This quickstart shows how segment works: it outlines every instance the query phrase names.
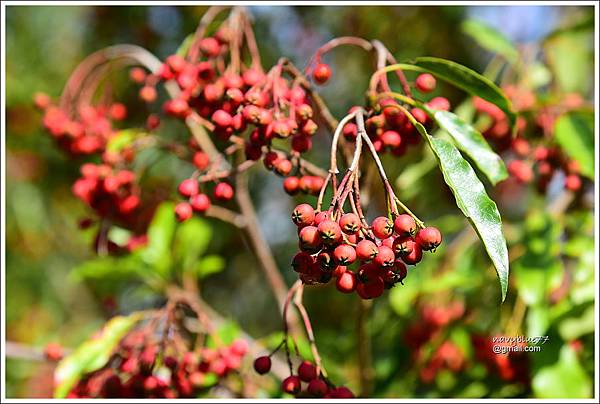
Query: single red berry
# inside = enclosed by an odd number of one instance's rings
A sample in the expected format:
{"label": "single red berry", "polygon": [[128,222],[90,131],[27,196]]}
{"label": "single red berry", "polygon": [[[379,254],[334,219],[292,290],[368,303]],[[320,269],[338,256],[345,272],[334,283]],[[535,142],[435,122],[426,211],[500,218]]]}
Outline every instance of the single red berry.
{"label": "single red berry", "polygon": [[125,105],[121,103],[115,103],[110,106],[109,113],[112,119],[117,120],[122,120],[126,118],[127,114],[127,109]]}
{"label": "single red berry", "polygon": [[208,196],[204,194],[199,194],[192,196],[190,199],[190,203],[192,207],[192,209],[196,212],[202,213],[207,211],[211,205],[211,202]]}
{"label": "single red berry", "polygon": [[317,227],[313,226],[306,226],[301,229],[299,235],[299,240],[300,248],[304,251],[314,251],[319,249],[321,245],[321,239]]}
{"label": "single red berry", "polygon": [[407,268],[405,264],[400,260],[396,260],[394,264],[394,266],[392,270],[397,276],[397,282],[401,282],[406,278],[407,274]]}
{"label": "single red berry", "polygon": [[293,376],[293,375],[286,378],[282,381],[281,387],[283,392],[290,394],[295,395],[299,393],[301,388],[301,381],[299,377],[297,376]]}
{"label": "single red berry", "polygon": [[262,375],[267,373],[270,371],[271,367],[271,360],[269,356],[261,356],[257,358],[256,358],[253,364],[254,368],[256,372]]}
{"label": "single red berry", "polygon": [[146,73],[144,69],[139,67],[133,67],[129,72],[129,76],[132,81],[136,83],[141,84],[146,80]]}
{"label": "single red berry", "polygon": [[373,277],[366,282],[362,282],[358,283],[356,290],[357,294],[363,299],[371,299],[376,298],[382,295],[385,287],[383,280],[378,276]]}
{"label": "single red berry", "polygon": [[182,222],[192,217],[193,212],[192,207],[188,202],[179,202],[175,207],[175,213],[178,221]]}
{"label": "single red berry", "polygon": [[355,397],[351,390],[346,387],[342,386],[336,388],[331,391],[331,398],[346,399],[354,398]]}
{"label": "single red berry", "polygon": [[264,73],[258,69],[252,68],[247,70],[242,74],[242,76],[243,80],[246,85],[250,87],[251,87],[261,82],[265,77]]}
{"label": "single red berry", "polygon": [[399,236],[395,238],[393,244],[392,249],[396,255],[403,255],[410,254],[413,250],[416,243],[411,236]]}
{"label": "single red berry", "polygon": [[294,270],[299,273],[309,273],[313,266],[315,262],[315,260],[309,253],[301,251],[294,256],[292,262],[292,266]]}
{"label": "single red berry", "polygon": [[209,158],[207,154],[201,151],[199,151],[194,154],[193,159],[193,163],[196,167],[197,169],[202,171],[206,169],[208,166],[210,162]]}
{"label": "single red berry", "polygon": [[[410,111],[414,118],[420,123],[424,125],[428,122],[429,118],[427,114],[423,109],[419,108],[412,108]],[[411,130],[412,128],[412,124],[410,124]]]}
{"label": "single red berry", "polygon": [[565,183],[565,188],[571,191],[575,192],[579,190],[581,188],[582,182],[579,176],[574,174],[573,174],[566,176]]}
{"label": "single red berry", "polygon": [[318,264],[319,268],[321,268],[323,271],[332,272],[335,266],[335,262],[331,252],[329,251],[323,251],[318,254],[318,255],[316,260]]}
{"label": "single red berry", "polygon": [[513,160],[508,164],[507,169],[510,174],[520,183],[528,183],[532,181],[534,176],[533,170],[531,168],[527,163],[521,160]]}
{"label": "single red berry", "polygon": [[190,197],[196,195],[199,191],[199,187],[197,179],[189,178],[184,180],[179,184],[178,190],[181,195],[185,197]]}
{"label": "single red berry", "polygon": [[395,131],[391,130],[386,130],[380,137],[380,139],[384,145],[390,148],[397,148],[401,146],[402,140],[402,139],[399,133]]}
{"label": "single red berry", "polygon": [[226,128],[231,126],[233,121],[233,119],[231,115],[227,112],[221,109],[219,109],[212,114],[211,119],[212,121],[217,127],[222,128]]}
{"label": "single red berry", "polygon": [[312,141],[310,137],[300,134],[292,137],[292,139],[291,146],[293,150],[299,153],[303,153],[311,149],[312,147]]}
{"label": "single red berry", "polygon": [[45,346],[44,351],[44,355],[48,360],[53,361],[57,361],[61,360],[64,354],[63,349],[61,345],[57,343],[49,343]]}
{"label": "single red berry", "polygon": [[[355,273],[351,271],[346,270],[337,277],[336,286],[337,290],[343,293],[351,293],[356,289],[357,281]],[[340,268],[346,268],[344,267],[337,267]]]}
{"label": "single red berry", "polygon": [[378,248],[377,248],[376,244],[369,240],[364,239],[360,241],[357,245],[356,249],[357,257],[364,261],[368,261],[373,259],[377,256],[378,252]]}
{"label": "single red berry", "polygon": [[373,262],[383,267],[393,267],[395,259],[394,251],[390,248],[386,246],[382,245],[378,247],[378,253]]}
{"label": "single red berry", "polygon": [[424,93],[428,93],[434,90],[436,86],[436,80],[434,76],[428,73],[424,73],[417,76],[415,82],[415,86],[419,91]]}
{"label": "single red berry", "polygon": [[413,244],[413,248],[411,252],[401,255],[402,259],[406,264],[411,265],[415,265],[422,260],[422,250],[421,246],[417,243],[416,242]]}
{"label": "single red berry", "polygon": [[372,223],[372,229],[375,236],[380,239],[384,239],[392,235],[394,229],[394,225],[392,221],[386,217],[381,216],[374,219]]}
{"label": "single red berry", "polygon": [[402,214],[395,218],[394,225],[394,229],[396,233],[400,236],[407,236],[415,233],[416,227],[416,223],[414,219],[410,215],[406,214]]}
{"label": "single red berry", "polygon": [[326,220],[329,220],[330,216],[328,212],[326,211],[322,211],[324,212],[319,212],[315,214],[314,224],[318,226],[320,223]]}
{"label": "single red berry", "polygon": [[291,161],[287,159],[280,159],[275,162],[274,166],[275,170],[276,173],[282,176],[286,176],[289,175],[293,167]]}
{"label": "single red berry", "polygon": [[335,261],[340,265],[346,266],[352,264],[356,259],[356,253],[355,248],[347,244],[341,244],[335,248],[333,253]]}
{"label": "single red berry", "polygon": [[157,97],[157,93],[155,87],[147,85],[143,87],[142,87],[139,92],[139,97],[145,102],[150,103],[156,100]]}
{"label": "single red berry", "polygon": [[290,176],[292,177],[287,177],[283,182],[283,187],[286,193],[290,195],[296,195],[299,191],[299,178],[294,176]]}
{"label": "single red berry", "polygon": [[317,84],[323,85],[324,84],[330,79],[331,75],[331,69],[329,65],[322,63],[318,63],[314,69],[313,74],[313,78]]}
{"label": "single red berry", "polygon": [[342,132],[344,136],[347,140],[352,140],[356,139],[357,135],[357,128],[356,124],[352,123],[348,123],[350,124],[345,125]]}
{"label": "single red berry", "polygon": [[318,230],[321,238],[324,243],[329,245],[338,243],[342,238],[341,230],[338,224],[331,220],[325,220],[318,225]]}
{"label": "single red berry", "polygon": [[426,104],[426,105],[433,109],[447,111],[451,110],[450,109],[450,104],[448,100],[444,97],[436,97],[432,99]]}
{"label": "single red berry", "polygon": [[339,224],[342,230],[346,234],[356,234],[359,230],[361,226],[359,217],[353,213],[347,213],[343,215],[339,220]]}
{"label": "single red berry", "polygon": [[306,226],[312,224],[315,218],[315,212],[313,208],[308,204],[304,203],[297,206],[292,213],[292,220],[296,225],[300,227]]}
{"label": "single red berry", "polygon": [[172,72],[177,73],[183,71],[187,63],[185,59],[182,56],[174,54],[176,55],[171,55],[166,58],[166,63]]}
{"label": "single red berry", "polygon": [[428,251],[436,249],[440,245],[442,241],[442,236],[440,232],[437,228],[433,227],[426,227],[418,231],[415,237],[415,241],[420,245],[423,250]]}
{"label": "single red berry", "polygon": [[300,130],[303,135],[308,136],[312,136],[317,132],[318,128],[318,126],[313,120],[309,119],[302,126]]}
{"label": "single red berry", "polygon": [[313,111],[311,106],[307,104],[301,104],[296,107],[296,114],[303,120],[307,120],[313,117]]}
{"label": "single red berry", "polygon": [[299,366],[297,371],[299,379],[304,382],[309,382],[312,380],[316,379],[317,375],[316,367],[311,363],[308,361],[303,361]]}
{"label": "single red berry", "polygon": [[217,184],[213,192],[214,198],[220,201],[228,201],[232,199],[234,194],[234,191],[231,185],[227,183],[223,182]]}
{"label": "single red berry", "polygon": [[199,46],[201,51],[207,56],[211,58],[218,56],[220,52],[221,48],[218,40],[212,37],[206,37],[201,40]]}
{"label": "single red berry", "polygon": [[309,382],[307,389],[308,392],[311,396],[319,398],[324,396],[327,392],[328,388],[327,384],[321,379],[314,379]]}
{"label": "single red berry", "polygon": [[278,153],[274,151],[269,151],[264,155],[263,159],[263,163],[267,169],[271,170],[275,168],[275,164],[280,158]]}
{"label": "single red berry", "polygon": [[518,137],[520,138],[514,138],[511,144],[511,148],[518,157],[525,158],[530,154],[531,148],[529,143],[526,139]]}

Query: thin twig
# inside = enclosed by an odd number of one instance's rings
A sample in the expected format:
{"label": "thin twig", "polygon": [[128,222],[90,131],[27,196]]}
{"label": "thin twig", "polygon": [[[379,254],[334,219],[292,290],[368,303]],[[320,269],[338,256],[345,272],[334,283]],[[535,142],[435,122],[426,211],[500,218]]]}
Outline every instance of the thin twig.
{"label": "thin twig", "polygon": [[302,317],[314,360],[316,365],[317,375],[321,374],[325,377],[327,377],[327,373],[324,367],[323,367],[321,358],[318,351],[311,322],[307,311],[303,304],[303,294],[304,286],[302,283],[298,288],[294,299],[294,303],[300,313],[301,317]]}

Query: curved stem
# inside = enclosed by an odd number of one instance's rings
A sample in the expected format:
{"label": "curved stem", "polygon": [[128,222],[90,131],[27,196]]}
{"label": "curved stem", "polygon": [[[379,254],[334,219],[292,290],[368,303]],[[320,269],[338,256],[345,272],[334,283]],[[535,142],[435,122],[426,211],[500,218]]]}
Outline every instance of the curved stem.
{"label": "curved stem", "polygon": [[311,349],[312,354],[316,365],[317,375],[321,374],[325,377],[328,377],[326,371],[322,364],[322,361],[318,351],[311,322],[307,311],[303,304],[303,294],[304,286],[302,283],[298,289],[297,289],[294,301],[294,303],[300,313],[304,323],[305,328]]}
{"label": "curved stem", "polygon": [[[420,67],[408,64],[397,63],[395,64],[389,65],[374,72],[370,79],[369,90],[372,93],[376,93],[376,88],[377,82],[380,75],[390,73],[388,72],[400,71],[403,69],[408,70],[419,71],[423,71]],[[410,95],[410,88],[409,90],[406,95]]]}
{"label": "curved stem", "polygon": [[218,14],[227,9],[231,6],[211,6],[207,11],[202,17],[198,26],[194,34],[194,37],[187,56],[187,60],[194,62],[198,59],[200,47],[199,49],[200,40],[203,38],[209,24],[215,19]]}

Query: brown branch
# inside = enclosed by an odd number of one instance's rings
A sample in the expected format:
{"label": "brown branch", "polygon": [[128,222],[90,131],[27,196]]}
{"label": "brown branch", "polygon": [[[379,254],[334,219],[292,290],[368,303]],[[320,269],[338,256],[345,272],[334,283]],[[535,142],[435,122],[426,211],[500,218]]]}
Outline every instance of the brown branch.
{"label": "brown branch", "polygon": [[[55,362],[45,356],[44,349],[39,347],[35,347],[25,344],[17,342],[7,340],[5,343],[5,354],[6,358],[25,360],[36,361],[40,361]],[[65,355],[71,352],[71,350],[66,348],[62,348]]]}
{"label": "brown branch", "polygon": [[205,213],[206,217],[212,217],[231,224],[236,227],[240,228],[244,228],[247,226],[247,222],[244,216],[226,208],[219,206],[215,205],[211,205]]}
{"label": "brown branch", "polygon": [[294,303],[300,314],[303,320],[304,325],[311,349],[312,354],[316,365],[317,375],[322,374],[326,379],[327,373],[324,367],[323,367],[321,358],[318,351],[311,322],[307,311],[303,304],[303,297],[304,285],[300,284],[298,288],[294,299]]}

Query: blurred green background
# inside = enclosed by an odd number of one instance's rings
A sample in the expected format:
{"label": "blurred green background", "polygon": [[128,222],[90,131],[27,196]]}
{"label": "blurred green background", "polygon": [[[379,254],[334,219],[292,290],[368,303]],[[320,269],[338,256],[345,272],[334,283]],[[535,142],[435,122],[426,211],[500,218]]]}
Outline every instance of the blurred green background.
{"label": "blurred green background", "polygon": [[[594,269],[593,208],[585,204],[557,219],[544,214],[547,200],[529,193],[523,206],[500,205],[510,250],[524,250],[527,263],[514,265],[507,303],[500,305],[496,276],[479,244],[466,242],[452,257],[444,252],[457,236],[466,225],[438,171],[425,169],[423,174],[403,169],[423,156],[399,163],[393,159],[383,159],[392,179],[401,176],[400,196],[425,220],[441,228],[448,242],[410,274],[405,286],[394,288],[370,307],[367,324],[375,376],[370,388],[373,397],[591,397],[594,365]],[[70,275],[73,268],[94,256],[90,246],[94,232],[78,230],[78,221],[91,213],[69,192],[81,163],[64,156],[40,127],[41,114],[32,107],[31,97],[38,90],[57,98],[70,73],[88,53],[116,43],[137,43],[162,58],[170,55],[196,26],[206,7],[85,7],[7,6],[6,11],[6,321],[7,339],[39,347],[52,340],[74,348],[113,315],[160,304],[162,299],[135,282],[80,282]],[[424,55],[448,58],[482,72],[493,56],[462,31],[461,23],[469,18],[483,21],[497,29],[547,68],[542,73],[553,76],[542,92],[578,92],[589,101],[593,88],[593,29],[566,30],[541,56],[543,38],[555,31],[593,17],[592,7],[515,6],[505,7],[324,7],[250,6],[264,67],[270,66],[281,56],[288,56],[301,68],[320,45],[337,36],[353,35],[382,41],[400,61]],[[207,219],[214,231],[206,254],[221,254],[225,260],[225,269],[201,282],[204,299],[257,339],[280,331],[279,311],[271,294],[265,292],[262,272],[240,235],[227,224]],[[333,377],[358,390],[357,347],[368,342],[355,332],[359,307],[357,296],[343,296],[328,286],[309,288],[305,299],[325,362]],[[443,370],[432,383],[424,383],[412,361],[411,349],[403,334],[419,319],[419,308],[425,304],[446,305],[453,301],[463,301],[469,314],[448,329],[447,337],[459,345],[472,365],[458,374]],[[282,191],[280,179],[255,168],[250,185],[263,227],[288,285],[296,278],[288,266],[296,244],[294,227],[287,217],[296,202]],[[469,334],[493,335],[506,333],[509,326],[523,335],[550,335],[550,341],[528,359],[528,383],[509,382],[489,375],[484,365],[475,361]],[[334,77],[321,92],[338,118],[353,104],[362,102],[372,67],[361,50],[342,48],[324,58],[333,65]],[[5,378],[8,397],[48,395],[52,385],[50,365],[8,358]],[[566,270],[574,278],[566,298],[555,303],[550,296]],[[115,98],[137,104],[134,87],[120,79],[114,87]],[[161,181],[168,183],[184,176],[168,160],[161,162]],[[326,162],[328,136],[321,136],[310,159],[322,165]],[[449,86],[440,90],[456,106],[466,96]],[[373,217],[385,207],[372,204],[368,216]],[[182,126],[173,125],[168,130],[185,131]],[[147,111],[139,104],[138,116]],[[375,189],[372,200],[381,199]]]}

